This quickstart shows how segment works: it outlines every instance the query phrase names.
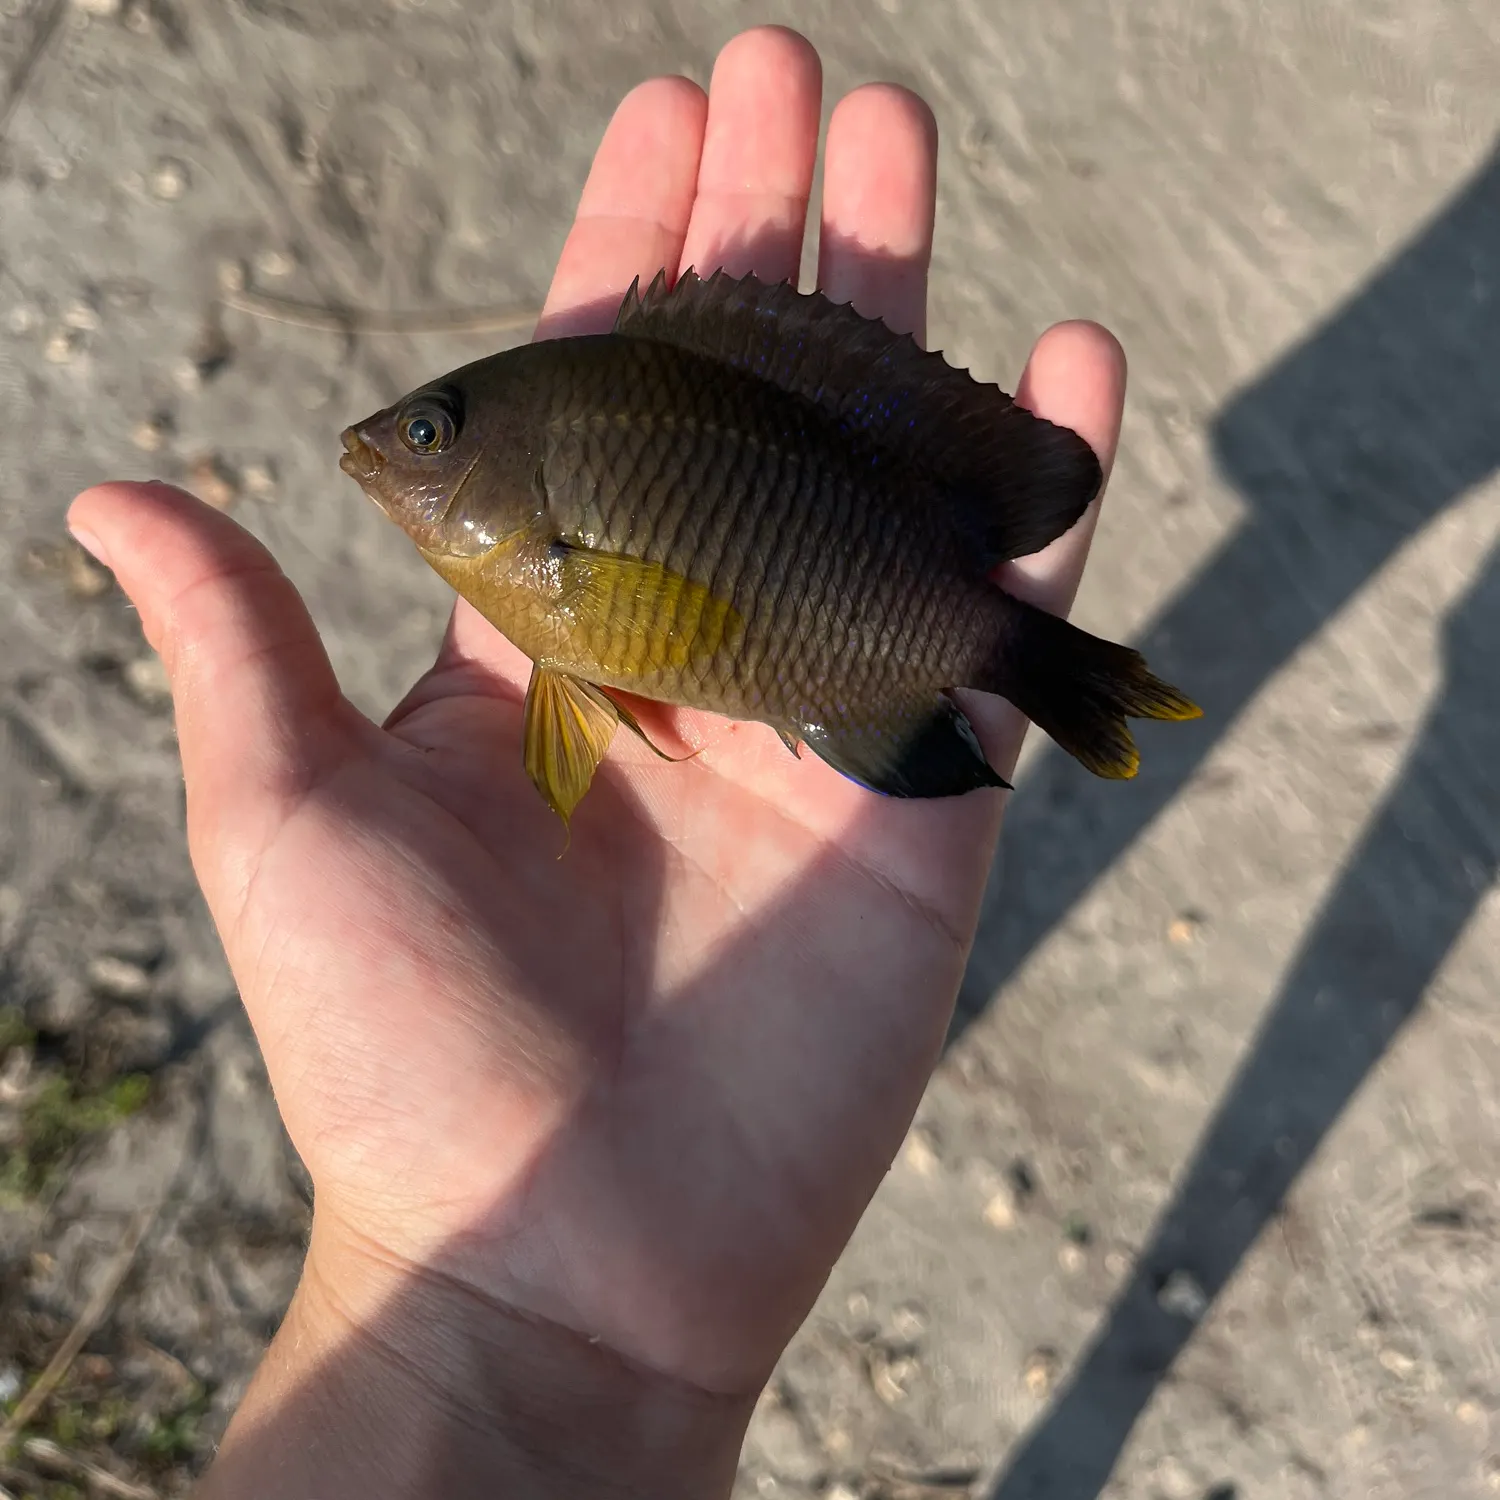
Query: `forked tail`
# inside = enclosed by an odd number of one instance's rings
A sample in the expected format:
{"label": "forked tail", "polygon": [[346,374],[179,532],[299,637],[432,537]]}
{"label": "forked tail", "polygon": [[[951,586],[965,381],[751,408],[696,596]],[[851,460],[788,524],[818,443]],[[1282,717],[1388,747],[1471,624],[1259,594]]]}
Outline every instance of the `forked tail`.
{"label": "forked tail", "polygon": [[1126,722],[1129,717],[1174,721],[1198,718],[1202,710],[1171,686],[1152,675],[1139,652],[1095,636],[1006,594],[1006,617],[994,654],[972,686],[1005,697],[1095,775],[1118,780],[1135,776],[1140,755]]}

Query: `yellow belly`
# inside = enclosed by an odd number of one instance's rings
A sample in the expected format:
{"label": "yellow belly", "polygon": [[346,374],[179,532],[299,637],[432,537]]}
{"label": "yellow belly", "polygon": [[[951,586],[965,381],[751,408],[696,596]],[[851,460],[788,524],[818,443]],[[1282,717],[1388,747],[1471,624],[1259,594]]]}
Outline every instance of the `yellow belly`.
{"label": "yellow belly", "polygon": [[626,687],[646,682],[669,687],[677,675],[705,664],[721,651],[735,649],[743,637],[744,623],[731,605],[713,596],[708,589],[655,563],[560,543],[526,530],[472,559],[423,551],[428,563],[464,598],[532,660],[595,681]]}

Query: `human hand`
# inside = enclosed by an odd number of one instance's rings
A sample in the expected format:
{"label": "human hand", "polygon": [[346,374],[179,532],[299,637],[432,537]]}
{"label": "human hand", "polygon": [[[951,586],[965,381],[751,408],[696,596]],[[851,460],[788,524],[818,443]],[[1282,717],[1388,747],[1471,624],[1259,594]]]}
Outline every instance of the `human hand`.
{"label": "human hand", "polygon": [[[76,533],[114,569],[171,673],[195,862],[294,1141],[316,1183],[315,1229],[295,1327],[232,1433],[263,1422],[360,1330],[383,1324],[379,1356],[444,1386],[438,1367],[483,1323],[526,1345],[524,1366],[577,1357],[579,1339],[620,1359],[614,1378],[701,1413],[719,1411],[730,1468],[748,1406],[814,1298],[905,1133],[946,1031],[1000,820],[1000,793],[913,804],[874,797],[811,756],[793,760],[770,729],[677,711],[667,717],[699,756],[671,765],[620,735],[573,823],[571,849],[521,768],[521,708],[530,664],[462,602],[436,662],[380,728],[344,700],[305,606],[262,547],[229,519],[166,486],[109,484],[81,495],[69,516]],[[599,149],[548,298],[538,337],[606,328],[629,282],[664,265],[796,277],[817,146],[821,76],[815,52],[794,34],[765,28],[739,36],[719,56],[709,96],[681,78],[645,83],[622,102]],[[920,99],[879,84],[853,93],[835,111],[827,139],[819,283],[832,296],[922,337],[934,202],[936,127]],[[1125,366],[1117,344],[1093,324],[1055,327],[1035,348],[1018,394],[1024,404],[1087,437],[1109,469],[1120,419]],[[1044,554],[1006,566],[1005,586],[1061,613],[1072,600],[1092,530],[1094,512]],[[972,715],[997,769],[1012,766],[1024,725],[1004,703],[976,699]],[[421,1327],[390,1312],[420,1286]]]}

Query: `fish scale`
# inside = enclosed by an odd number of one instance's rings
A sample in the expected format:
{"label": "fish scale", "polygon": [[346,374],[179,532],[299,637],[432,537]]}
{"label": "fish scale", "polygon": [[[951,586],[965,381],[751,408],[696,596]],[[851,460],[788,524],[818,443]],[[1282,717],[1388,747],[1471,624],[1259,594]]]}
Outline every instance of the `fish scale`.
{"label": "fish scale", "polygon": [[1198,711],[1127,648],[1095,638],[1012,597],[990,581],[995,563],[1042,547],[1077,522],[1102,482],[1098,459],[1078,435],[1041,419],[875,320],[789,285],[686,273],[675,286],[632,287],[611,333],[533,344],[479,361],[426,386],[345,433],[343,466],[411,537],[427,561],[535,663],[527,700],[523,760],[537,787],[566,820],[583,794],[620,718],[638,729],[617,691],[764,722],[865,786],[894,796],[937,797],[1003,785],[951,693],[964,687],[1006,696],[1094,772],[1133,775],[1138,759],[1126,717],[1188,718]]}
{"label": "fish scale", "polygon": [[[787,443],[766,442],[744,429],[759,412],[736,412],[718,390],[688,387],[669,351],[650,345],[620,352],[617,368],[598,364],[591,385],[564,395],[565,413],[555,420],[555,446],[543,462],[543,473],[560,458],[567,480],[550,490],[560,516],[606,549],[617,549],[702,580],[712,593],[732,603],[748,625],[743,649],[694,662],[700,691],[743,708],[833,712],[838,702],[871,695],[900,676],[902,658],[873,648],[892,637],[896,618],[886,585],[900,552],[918,550],[935,540],[930,529],[891,523],[913,513],[880,482],[864,482],[856,504],[854,467],[840,451],[798,447],[794,464],[784,462],[794,443],[809,444],[805,421],[792,427]],[[821,590],[805,589],[798,605],[839,622],[835,638],[809,636],[800,626],[801,611],[783,609],[800,558],[812,552],[833,564]],[[837,696],[808,701],[815,683],[827,679],[827,658],[855,652],[854,671]],[[787,660],[801,682],[803,702],[789,704],[762,672],[767,659]],[[699,509],[703,493],[715,494],[715,526],[685,547],[683,518]],[[580,426],[568,410],[576,404],[605,409],[601,423],[585,425],[584,452],[573,458]],[[678,465],[685,478],[658,499],[650,476]],[[668,427],[650,420],[657,404],[676,402],[675,421]],[[833,540],[837,531],[849,532],[860,545],[840,548]],[[920,635],[929,642],[938,636],[935,620]],[[639,393],[624,405],[619,392]]]}

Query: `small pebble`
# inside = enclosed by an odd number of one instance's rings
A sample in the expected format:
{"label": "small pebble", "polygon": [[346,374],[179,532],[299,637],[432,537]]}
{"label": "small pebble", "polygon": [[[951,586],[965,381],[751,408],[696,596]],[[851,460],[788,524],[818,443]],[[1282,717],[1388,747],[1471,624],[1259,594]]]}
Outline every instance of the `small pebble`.
{"label": "small pebble", "polygon": [[108,592],[112,584],[112,575],[79,546],[70,540],[64,552],[64,570],[66,587],[73,597],[84,600],[96,599]]}
{"label": "small pebble", "polygon": [[858,1493],[842,1483],[838,1483],[824,1492],[824,1500],[860,1500]]}
{"label": "small pebble", "polygon": [[153,652],[132,660],[124,666],[123,675],[126,685],[132,696],[145,706],[155,707],[169,701],[171,697],[170,682],[164,665],[160,657]]}
{"label": "small pebble", "polygon": [[49,362],[60,365],[72,362],[81,346],[82,340],[77,330],[58,330],[49,337],[44,347],[44,356]]}
{"label": "small pebble", "polygon": [[169,425],[157,417],[139,422],[132,430],[131,439],[135,446],[144,452],[153,453],[160,451],[165,444],[169,433]]}
{"label": "small pebble", "polygon": [[1070,1275],[1076,1275],[1084,1269],[1087,1259],[1086,1253],[1077,1243],[1066,1242],[1058,1248],[1058,1261],[1062,1269]]}
{"label": "small pebble", "polygon": [[1500,1455],[1489,1458],[1484,1466],[1484,1477],[1487,1487],[1493,1492],[1500,1493]]}
{"label": "small pebble", "polygon": [[1009,1189],[1001,1189],[993,1194],[985,1205],[983,1216],[985,1223],[998,1230],[1008,1230],[1014,1227],[1016,1219],[1013,1197]]}
{"label": "small pebble", "polygon": [[1170,1456],[1163,1459],[1156,1467],[1153,1476],[1157,1490],[1163,1500],[1195,1500],[1202,1494],[1202,1490],[1179,1459]]}
{"label": "small pebble", "polygon": [[17,335],[29,332],[37,325],[38,317],[35,309],[24,304],[20,304],[11,308],[6,317],[6,325],[9,331]]}
{"label": "small pebble", "polygon": [[104,18],[112,17],[118,14],[122,5],[122,0],[72,0],[75,8],[86,15]]}
{"label": "small pebble", "polygon": [[906,1400],[910,1391],[910,1386],[919,1371],[918,1362],[912,1358],[903,1356],[893,1359],[872,1359],[870,1374],[871,1385],[878,1397],[888,1406],[895,1406]]}
{"label": "small pebble", "polygon": [[180,356],[173,360],[170,368],[173,381],[184,393],[196,392],[202,386],[202,377],[197,362],[186,356]]}
{"label": "small pebble", "polygon": [[1023,1367],[1022,1378],[1027,1391],[1036,1399],[1042,1399],[1049,1394],[1055,1382],[1058,1370],[1058,1360],[1055,1352],[1049,1349],[1036,1349],[1028,1356]]}
{"label": "small pebble", "polygon": [[240,485],[236,474],[218,454],[210,454],[198,458],[192,465],[189,476],[191,486],[201,499],[218,510],[228,510],[239,497]]}
{"label": "small pebble", "polygon": [[245,492],[253,497],[261,499],[269,498],[276,492],[277,484],[275,473],[268,464],[260,462],[251,462],[244,467],[241,474],[241,480]]}
{"label": "small pebble", "polygon": [[1484,1420],[1484,1411],[1479,1403],[1471,1399],[1462,1399],[1455,1406],[1455,1416],[1466,1425],[1478,1425]]}
{"label": "small pebble", "polygon": [[270,279],[279,279],[291,274],[295,268],[295,264],[291,257],[274,248],[261,251],[256,257],[255,266],[259,274]]}
{"label": "small pebble", "polygon": [[244,264],[238,260],[228,259],[219,262],[217,269],[217,281],[222,292],[231,293],[243,291],[247,284],[247,277]]}
{"label": "small pebble", "polygon": [[1209,1307],[1209,1298],[1201,1286],[1191,1274],[1182,1270],[1176,1270],[1169,1275],[1158,1293],[1158,1304],[1165,1313],[1196,1323],[1202,1319]]}
{"label": "small pebble", "polygon": [[85,302],[78,301],[71,304],[64,313],[63,322],[68,328],[84,332],[94,332],[99,326],[99,319],[97,311]]}
{"label": "small pebble", "polygon": [[767,1475],[760,1475],[756,1481],[756,1487],[759,1494],[766,1496],[775,1495],[779,1489],[778,1481],[773,1476]]}
{"label": "small pebble", "polygon": [[927,1133],[919,1128],[913,1128],[909,1135],[904,1152],[904,1159],[907,1165],[919,1175],[926,1177],[934,1175],[940,1163],[931,1140]]}
{"label": "small pebble", "polygon": [[163,158],[152,168],[145,181],[150,194],[163,201],[175,201],[181,198],[187,189],[188,183],[187,170],[183,163],[172,158]]}
{"label": "small pebble", "polygon": [[902,1338],[908,1340],[914,1339],[924,1332],[927,1326],[927,1318],[925,1312],[914,1303],[905,1303],[895,1309],[892,1318],[892,1325],[896,1333]]}
{"label": "small pebble", "polygon": [[1167,930],[1168,941],[1177,946],[1185,946],[1194,942],[1199,935],[1202,924],[1201,919],[1191,914],[1184,914],[1173,920]]}
{"label": "small pebble", "polygon": [[149,992],[151,982],[149,973],[138,965],[117,957],[106,955],[90,961],[87,970],[88,982],[94,990],[113,999],[126,1000],[138,1000]]}
{"label": "small pebble", "polygon": [[1416,1368],[1417,1362],[1412,1356],[1393,1346],[1388,1345],[1380,1350],[1377,1357],[1381,1366],[1389,1372],[1403,1378],[1411,1375]]}
{"label": "small pebble", "polygon": [[988,1192],[982,1215],[985,1222],[995,1229],[1008,1230],[1014,1226],[1024,1205],[1026,1194],[1017,1186],[1014,1176],[1009,1173],[1002,1175],[986,1169],[982,1174],[980,1186]]}
{"label": "small pebble", "polygon": [[871,1305],[869,1299],[865,1294],[857,1292],[849,1296],[846,1303],[847,1310],[850,1316],[858,1320],[868,1319],[871,1309]]}

